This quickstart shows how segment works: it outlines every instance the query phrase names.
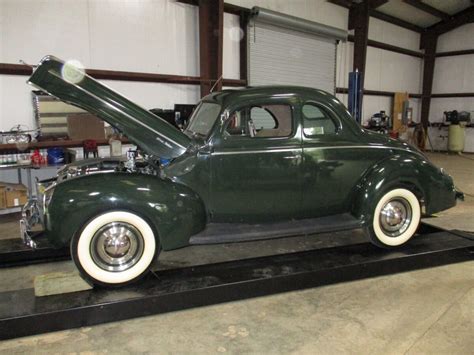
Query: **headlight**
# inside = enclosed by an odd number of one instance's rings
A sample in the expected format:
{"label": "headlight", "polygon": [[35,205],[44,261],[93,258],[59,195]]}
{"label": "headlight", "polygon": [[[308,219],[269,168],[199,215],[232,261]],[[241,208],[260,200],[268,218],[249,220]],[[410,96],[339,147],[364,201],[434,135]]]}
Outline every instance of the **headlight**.
{"label": "headlight", "polygon": [[67,178],[73,178],[81,175],[82,171],[76,167],[69,167],[67,171]]}
{"label": "headlight", "polygon": [[59,170],[57,174],[58,182],[60,182],[67,179],[76,177],[82,175],[82,169],[78,167],[74,166],[67,166],[66,164],[66,166]]}
{"label": "headlight", "polygon": [[67,174],[71,176],[74,176],[80,174],[81,170],[78,167],[72,166],[67,169]]}

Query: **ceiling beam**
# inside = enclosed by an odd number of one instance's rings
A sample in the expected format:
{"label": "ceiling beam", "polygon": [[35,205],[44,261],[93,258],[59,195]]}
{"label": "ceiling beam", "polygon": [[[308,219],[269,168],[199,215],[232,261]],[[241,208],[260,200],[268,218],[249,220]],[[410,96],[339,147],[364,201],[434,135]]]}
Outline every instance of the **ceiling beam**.
{"label": "ceiling beam", "polygon": [[[422,58],[424,57],[424,53],[423,53],[419,51],[415,51],[400,47],[392,45],[386,43],[368,39],[367,44],[368,46],[398,53],[408,55],[415,57]],[[347,40],[350,42],[354,42],[354,35],[348,35]]]}
{"label": "ceiling beam", "polygon": [[427,32],[433,34],[440,35],[450,31],[465,24],[474,22],[474,7],[473,5],[455,14],[448,19],[439,22],[427,28]]}
{"label": "ceiling beam", "polygon": [[359,2],[354,2],[354,3],[350,0],[329,0],[330,3],[344,7],[349,8],[354,5],[356,5],[365,1],[369,1],[369,7],[373,9],[374,9],[383,5],[389,1],[390,0],[363,0]]}
{"label": "ceiling beam", "polygon": [[370,0],[370,2],[369,6],[373,9],[377,8],[383,5],[389,1],[387,0]]}
{"label": "ceiling beam", "polygon": [[[421,33],[425,31],[425,29],[419,26],[415,25],[411,23],[376,10],[375,8],[371,7],[369,11],[370,16],[393,24],[416,32]],[[356,5],[356,3],[352,3],[352,1],[346,0],[328,0],[329,4],[330,3],[350,9],[352,5]]]}
{"label": "ceiling beam", "polygon": [[348,10],[352,5],[352,1],[350,0],[328,0],[328,2],[333,4],[336,5],[347,8]]}
{"label": "ceiling beam", "polygon": [[450,19],[451,17],[449,14],[442,11],[425,3],[424,3],[420,0],[403,0],[405,3],[422,11],[446,21]]}
{"label": "ceiling beam", "polygon": [[390,15],[381,12],[373,9],[371,9],[370,12],[370,16],[393,24],[416,32],[421,33],[425,31],[425,29],[421,27],[406,21]]}

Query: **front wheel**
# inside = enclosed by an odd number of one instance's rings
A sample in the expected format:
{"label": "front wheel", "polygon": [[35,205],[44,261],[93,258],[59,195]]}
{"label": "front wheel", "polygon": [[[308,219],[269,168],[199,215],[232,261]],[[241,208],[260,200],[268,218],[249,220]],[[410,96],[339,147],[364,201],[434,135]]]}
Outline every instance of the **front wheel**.
{"label": "front wheel", "polygon": [[113,286],[123,285],[136,281],[146,273],[155,257],[157,245],[153,231],[149,224],[142,218],[134,213],[123,211],[113,211],[96,216],[87,222],[80,232],[76,234],[71,243],[71,254],[76,265],[84,278],[94,284]]}
{"label": "front wheel", "polygon": [[401,188],[397,188],[389,191],[380,198],[377,203],[373,212],[372,222],[368,228],[369,236],[373,244],[378,246],[387,248],[399,246],[407,242],[415,233],[419,225],[421,216],[421,211],[420,204],[417,197],[409,190]]}

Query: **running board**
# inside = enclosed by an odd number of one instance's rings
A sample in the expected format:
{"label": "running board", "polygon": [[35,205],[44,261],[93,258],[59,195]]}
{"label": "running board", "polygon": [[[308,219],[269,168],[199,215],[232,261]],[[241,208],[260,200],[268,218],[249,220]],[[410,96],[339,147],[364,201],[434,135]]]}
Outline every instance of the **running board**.
{"label": "running board", "polygon": [[332,232],[355,229],[361,227],[360,221],[349,214],[336,215],[311,219],[295,220],[284,222],[280,222],[260,224],[215,223],[211,223],[201,232],[192,236],[189,241],[190,245],[228,243],[248,241],[253,241],[286,237],[320,233]]}

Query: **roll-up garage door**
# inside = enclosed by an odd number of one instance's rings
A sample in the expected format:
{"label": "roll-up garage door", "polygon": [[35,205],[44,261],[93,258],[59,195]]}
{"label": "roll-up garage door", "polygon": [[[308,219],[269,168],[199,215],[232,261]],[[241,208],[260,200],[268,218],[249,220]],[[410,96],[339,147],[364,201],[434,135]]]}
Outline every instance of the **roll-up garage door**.
{"label": "roll-up garage door", "polygon": [[[345,32],[331,27],[277,13],[269,10],[254,8],[252,18],[248,26],[248,81],[250,86],[268,85],[272,84],[285,85],[296,85],[316,88],[335,93],[336,55],[336,47],[339,40],[345,37]],[[301,23],[306,26],[316,25],[318,29],[323,28],[322,35],[317,31],[310,31],[297,25]],[[324,32],[327,28],[337,34],[333,35]],[[268,13],[272,16],[261,16],[267,14]]]}

